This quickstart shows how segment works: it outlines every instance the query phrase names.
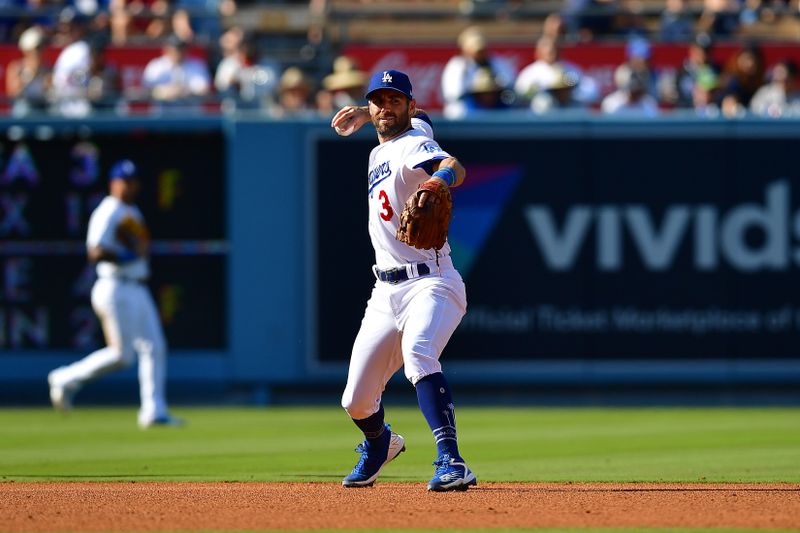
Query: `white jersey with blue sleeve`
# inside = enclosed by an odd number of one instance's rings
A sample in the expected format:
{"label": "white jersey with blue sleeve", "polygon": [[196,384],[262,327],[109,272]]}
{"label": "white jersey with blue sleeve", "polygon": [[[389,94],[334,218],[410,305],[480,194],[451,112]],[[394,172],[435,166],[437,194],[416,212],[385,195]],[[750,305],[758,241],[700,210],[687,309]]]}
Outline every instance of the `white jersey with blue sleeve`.
{"label": "white jersey with blue sleeve", "polygon": [[[377,267],[382,270],[412,263],[436,260],[436,250],[420,250],[399,241],[395,237],[399,224],[399,217],[409,196],[416,191],[421,183],[430,178],[432,162],[450,157],[433,139],[418,129],[412,129],[403,134],[374,148],[370,154],[368,180],[369,222],[368,227],[372,244],[375,250]],[[449,243],[445,243],[444,247],[438,252],[439,257],[449,256],[450,250]]]}
{"label": "white jersey with blue sleeve", "polygon": [[[87,234],[86,244],[88,249],[100,247],[119,255],[125,254],[127,250],[117,236],[117,228],[123,220],[130,217],[138,223],[144,226],[144,217],[136,206],[125,203],[111,195],[105,197],[94,211],[90,217]],[[149,267],[147,259],[143,257],[137,257],[136,259],[120,264],[107,261],[99,261],[95,269],[99,278],[119,278],[135,280],[146,280],[149,276]]]}

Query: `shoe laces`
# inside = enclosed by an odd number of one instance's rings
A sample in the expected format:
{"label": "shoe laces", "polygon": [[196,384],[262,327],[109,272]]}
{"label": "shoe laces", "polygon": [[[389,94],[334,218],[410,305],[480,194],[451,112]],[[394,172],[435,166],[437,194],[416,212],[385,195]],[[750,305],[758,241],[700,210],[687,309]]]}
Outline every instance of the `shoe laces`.
{"label": "shoe laces", "polygon": [[357,473],[361,473],[365,464],[368,459],[368,450],[365,442],[361,442],[363,443],[358,444],[354,451],[361,454],[361,456],[358,462],[353,469],[353,472]]}
{"label": "shoe laces", "polygon": [[444,454],[432,463],[432,464],[436,466],[436,475],[440,475],[446,473],[450,469],[451,457],[449,454]]}

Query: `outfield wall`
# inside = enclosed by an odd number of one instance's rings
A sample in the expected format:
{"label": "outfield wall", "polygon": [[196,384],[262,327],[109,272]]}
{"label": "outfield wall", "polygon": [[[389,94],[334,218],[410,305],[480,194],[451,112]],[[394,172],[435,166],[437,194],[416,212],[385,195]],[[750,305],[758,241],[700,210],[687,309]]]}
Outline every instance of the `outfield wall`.
{"label": "outfield wall", "polygon": [[[795,384],[800,382],[800,305],[795,283],[800,262],[800,193],[794,148],[800,133],[800,122],[662,120],[658,122],[587,120],[532,121],[529,116],[500,115],[464,123],[437,123],[437,138],[468,167],[468,181],[454,195],[455,213],[450,236],[455,261],[466,281],[470,308],[445,354],[452,381],[465,383],[500,384]],[[89,212],[104,192],[107,167],[121,156],[136,159],[148,177],[141,203],[154,235],[152,288],[159,302],[171,349],[170,378],[175,384],[202,381],[224,388],[342,384],[349,352],[372,283],[363,180],[374,135],[365,130],[348,139],[337,138],[323,121],[269,122],[256,118],[97,119],[81,123],[58,121],[4,121],[0,167],[0,258],[4,271],[0,305],[0,386],[42,381],[50,368],[78,358],[102,341],[87,301],[93,273],[85,264],[82,241]],[[135,382],[135,372],[126,371],[110,380]]]}

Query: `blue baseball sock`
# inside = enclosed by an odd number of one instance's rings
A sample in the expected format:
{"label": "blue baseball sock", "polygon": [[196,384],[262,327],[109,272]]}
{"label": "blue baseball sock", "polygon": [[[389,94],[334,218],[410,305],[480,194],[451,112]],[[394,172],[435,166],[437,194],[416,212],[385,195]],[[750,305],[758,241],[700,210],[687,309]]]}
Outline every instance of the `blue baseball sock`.
{"label": "blue baseball sock", "polygon": [[434,373],[419,380],[416,384],[416,390],[419,406],[425,418],[433,433],[439,456],[446,453],[455,458],[461,459],[458,449],[454,408],[450,389],[442,373]]}
{"label": "blue baseball sock", "polygon": [[377,412],[364,419],[353,419],[354,422],[364,434],[369,447],[377,445],[388,445],[391,434],[386,429],[384,423],[384,411],[382,403]]}

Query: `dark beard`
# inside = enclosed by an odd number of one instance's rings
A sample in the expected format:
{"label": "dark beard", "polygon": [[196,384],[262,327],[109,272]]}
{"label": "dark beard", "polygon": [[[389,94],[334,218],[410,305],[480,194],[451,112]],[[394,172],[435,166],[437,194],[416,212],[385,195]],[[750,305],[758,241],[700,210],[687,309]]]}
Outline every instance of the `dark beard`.
{"label": "dark beard", "polygon": [[391,139],[405,132],[410,126],[410,118],[405,114],[406,121],[403,121],[401,116],[396,116],[396,122],[392,125],[381,124],[379,121],[380,117],[373,117],[373,123],[379,136],[384,139]]}

